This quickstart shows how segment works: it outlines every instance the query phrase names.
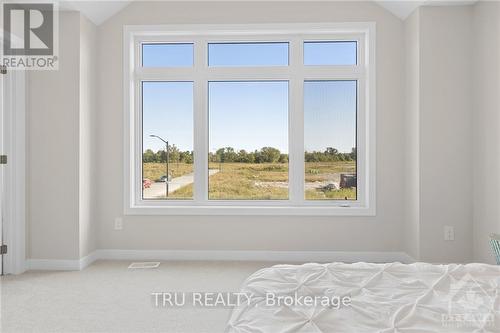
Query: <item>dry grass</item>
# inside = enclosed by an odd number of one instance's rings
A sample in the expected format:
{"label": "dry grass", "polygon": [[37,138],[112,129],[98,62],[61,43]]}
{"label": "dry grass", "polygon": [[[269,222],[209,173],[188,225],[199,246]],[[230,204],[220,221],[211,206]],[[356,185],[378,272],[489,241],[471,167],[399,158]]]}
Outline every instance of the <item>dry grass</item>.
{"label": "dry grass", "polygon": [[[339,161],[337,162],[307,162],[305,166],[305,177],[306,183],[313,183],[318,182],[319,184],[334,183],[339,184],[340,180],[340,173],[356,173],[356,161]],[[356,200],[357,193],[356,192],[356,188],[343,188],[343,189],[324,191],[320,189],[306,189],[306,199],[313,200]]]}
{"label": "dry grass", "polygon": [[193,197],[193,184],[191,184],[186,186],[185,186],[169,194],[169,199],[192,199]]}
{"label": "dry grass", "polygon": [[[287,188],[279,187],[266,187],[258,186],[259,183],[266,182],[288,182],[288,164],[256,164],[234,163],[223,163],[222,170],[209,178],[209,199],[222,200],[226,199],[231,200],[284,200],[288,199],[288,192]],[[219,168],[219,164],[211,164],[210,168]]]}
{"label": "dry grass", "polygon": [[[143,163],[143,178],[146,178],[155,181],[166,174],[166,170],[165,163]],[[193,172],[193,164],[179,163],[174,162],[169,164],[169,172],[173,178],[188,174]]]}
{"label": "dry grass", "polygon": [[[222,166],[221,171],[209,178],[209,199],[216,200],[288,200],[288,164],[257,164],[235,163],[224,163],[220,165],[216,163],[210,163],[210,169],[217,169]],[[306,163],[305,170],[305,178],[307,183],[317,182],[321,184],[332,182],[338,182],[341,173],[355,173],[356,167],[354,161],[348,162],[328,162]],[[330,199],[341,200],[347,199],[356,200],[356,188],[325,191],[318,189],[307,189],[305,195],[306,199],[313,200],[326,200]],[[144,167],[145,177],[151,179],[157,179],[164,175],[164,164],[156,163],[146,163]],[[173,162],[171,169],[175,178],[193,171],[193,165],[180,163],[177,168]],[[181,188],[170,195],[170,198],[193,198],[193,184]]]}
{"label": "dry grass", "polygon": [[313,200],[356,200],[356,188],[346,188],[342,189],[329,191],[311,190],[306,190],[306,199]]}
{"label": "dry grass", "polygon": [[331,179],[333,175],[340,175],[340,173],[355,173],[356,169],[356,165],[354,161],[341,161],[337,162],[307,162],[305,166],[305,178],[306,182],[327,181]]}

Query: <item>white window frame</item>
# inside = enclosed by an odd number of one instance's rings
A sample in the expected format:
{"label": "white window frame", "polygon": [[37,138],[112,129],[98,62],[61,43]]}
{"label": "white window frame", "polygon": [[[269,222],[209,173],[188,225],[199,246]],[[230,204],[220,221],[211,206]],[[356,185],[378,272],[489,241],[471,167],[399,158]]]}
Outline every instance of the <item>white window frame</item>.
{"label": "white window frame", "polygon": [[[124,214],[129,215],[344,215],[375,216],[375,172],[375,138],[375,23],[351,23],[211,25],[124,26],[124,33],[124,188]],[[253,80],[278,80],[289,81],[289,176],[290,188],[288,200],[208,200],[208,81],[230,81]],[[303,90],[304,80],[358,80],[357,131],[357,163],[358,195],[356,201],[326,200],[304,200],[304,137]],[[194,126],[194,200],[142,200],[142,110],[141,81],[194,81]],[[249,67],[208,67],[208,42],[259,42],[277,42],[284,41],[289,43],[289,66]],[[358,42],[358,64],[354,66],[303,66],[303,42],[316,41],[332,41],[345,40]],[[141,67],[141,44],[150,42],[175,43],[194,43],[194,67],[148,68]]]}

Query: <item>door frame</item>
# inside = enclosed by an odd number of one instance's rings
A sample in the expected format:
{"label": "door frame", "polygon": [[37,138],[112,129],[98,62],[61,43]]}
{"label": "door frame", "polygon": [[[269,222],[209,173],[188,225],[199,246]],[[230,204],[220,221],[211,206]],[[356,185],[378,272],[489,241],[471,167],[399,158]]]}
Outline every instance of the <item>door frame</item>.
{"label": "door frame", "polygon": [[25,174],[26,156],[25,121],[26,117],[25,88],[26,75],[25,71],[11,71],[10,79],[7,83],[7,90],[11,93],[7,95],[8,102],[4,117],[6,124],[5,140],[4,145],[6,153],[8,156],[8,163],[4,171],[4,190],[6,195],[5,199],[3,231],[5,243],[8,247],[8,252],[4,257],[4,273],[11,274],[22,274],[26,269],[26,227],[25,198],[26,188]]}
{"label": "door frame", "polygon": [[[25,208],[26,194],[26,91],[26,72],[22,70],[9,70],[8,74],[3,78],[6,91],[3,111],[4,127],[4,151],[0,153],[8,156],[8,163],[4,167],[4,191],[5,197],[3,210],[3,236],[4,242],[8,247],[8,251],[3,260],[3,269],[5,274],[22,274],[26,269],[26,212]],[[3,45],[2,40],[0,40],[0,47]]]}

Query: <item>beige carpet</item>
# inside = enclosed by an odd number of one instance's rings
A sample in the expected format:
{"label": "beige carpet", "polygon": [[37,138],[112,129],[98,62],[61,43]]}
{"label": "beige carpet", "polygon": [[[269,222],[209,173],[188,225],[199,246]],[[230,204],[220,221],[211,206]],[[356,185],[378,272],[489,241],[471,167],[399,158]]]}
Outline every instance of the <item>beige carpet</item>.
{"label": "beige carpet", "polygon": [[120,332],[217,333],[223,331],[231,309],[183,308],[155,308],[151,292],[189,291],[202,292],[237,291],[245,278],[258,269],[272,265],[272,263],[250,262],[162,262],[160,268],[151,270],[128,270],[129,261],[99,261],[80,272],[30,272],[17,276],[3,277],[1,281],[1,332]]}

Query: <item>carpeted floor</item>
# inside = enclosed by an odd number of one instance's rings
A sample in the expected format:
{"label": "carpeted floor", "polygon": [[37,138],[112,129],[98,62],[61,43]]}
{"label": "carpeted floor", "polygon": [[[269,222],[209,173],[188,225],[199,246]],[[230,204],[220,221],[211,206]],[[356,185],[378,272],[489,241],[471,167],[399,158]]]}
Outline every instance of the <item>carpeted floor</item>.
{"label": "carpeted floor", "polygon": [[123,332],[214,333],[222,332],[231,310],[218,308],[155,308],[151,292],[186,291],[203,292],[238,291],[241,283],[252,273],[261,268],[273,265],[272,263],[252,262],[163,262],[158,269],[146,270],[128,270],[129,261],[98,261],[81,272],[30,272],[17,276],[6,276],[1,279],[1,332],[66,332]]}

